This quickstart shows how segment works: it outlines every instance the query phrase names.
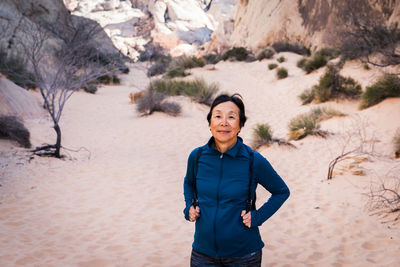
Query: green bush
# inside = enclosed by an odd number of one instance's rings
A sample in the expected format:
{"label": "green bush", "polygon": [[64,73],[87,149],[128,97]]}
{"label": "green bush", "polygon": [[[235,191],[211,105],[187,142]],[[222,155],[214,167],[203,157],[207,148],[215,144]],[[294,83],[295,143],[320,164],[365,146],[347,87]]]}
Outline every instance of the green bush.
{"label": "green bush", "polygon": [[308,60],[304,63],[303,68],[306,72],[307,73],[311,73],[311,72],[324,66],[327,64],[327,60],[325,56],[321,55],[315,55],[310,59]]}
{"label": "green bush", "polygon": [[206,60],[203,58],[197,58],[193,56],[192,57],[186,56],[181,56],[179,57],[173,58],[169,66],[171,68],[178,68],[189,69],[197,67],[202,67],[206,64]]}
{"label": "green bush", "polygon": [[97,88],[96,84],[92,83],[88,84],[83,87],[84,91],[88,93],[95,94],[97,92]]}
{"label": "green bush", "polygon": [[314,99],[315,98],[314,91],[316,91],[312,89],[308,89],[304,91],[299,95],[300,100],[301,100],[303,105],[311,103]]}
{"label": "green bush", "polygon": [[158,57],[157,61],[148,69],[147,75],[149,76],[153,76],[165,73],[167,70],[169,65],[172,60],[173,59],[169,56],[161,56],[163,57]]}
{"label": "green bush", "polygon": [[278,65],[274,63],[270,63],[269,65],[268,63],[268,68],[271,70],[276,68],[277,66],[278,68]]}
{"label": "green bush", "polygon": [[142,115],[150,115],[156,111],[163,112],[172,116],[178,116],[181,112],[181,106],[175,102],[171,102],[165,101],[166,95],[162,93],[157,92],[150,87],[146,91],[141,98],[138,99],[137,104],[137,111]]}
{"label": "green bush", "polygon": [[303,69],[306,63],[307,63],[307,59],[308,58],[304,57],[302,58],[299,60],[298,60],[296,65],[298,66],[296,67]]}
{"label": "green bush", "polygon": [[209,85],[202,79],[196,79],[192,81],[184,81],[172,80],[166,79],[168,80],[159,80],[154,82],[153,85],[155,91],[169,95],[184,95],[189,97],[195,101],[199,103],[204,104],[210,106],[212,103],[214,96],[218,90],[218,85],[214,83]]}
{"label": "green bush", "polygon": [[334,65],[329,65],[325,73],[321,76],[319,80],[319,84],[315,85],[310,89],[306,91],[299,95],[299,97],[303,104],[307,104],[315,100],[318,102],[324,102],[342,97],[347,98],[357,98],[362,94],[361,86],[355,80],[350,77],[346,78],[340,75],[338,70]]}
{"label": "green bush", "polygon": [[311,110],[307,113],[301,114],[290,120],[288,127],[289,127],[289,140],[298,140],[303,138],[308,135],[316,135],[325,136],[327,133],[323,131],[319,130],[320,126],[319,123],[324,120],[326,120],[335,116],[344,116],[345,114],[329,108],[319,107]]}
{"label": "green bush", "polygon": [[170,78],[179,77],[184,77],[190,75],[190,73],[187,73],[184,68],[180,67],[176,67],[178,68],[173,68],[168,70],[165,76]]}
{"label": "green bush", "polygon": [[379,103],[380,102],[389,97],[400,97],[400,79],[397,75],[393,74],[385,74],[379,78],[377,82],[370,86],[366,88],[366,90],[362,96],[362,100],[360,106],[361,109],[364,109]]}
{"label": "green bush", "polygon": [[26,148],[30,148],[31,147],[30,138],[30,133],[28,129],[27,129],[19,118],[14,116],[0,116],[0,137],[7,138],[17,141],[20,145]]}
{"label": "green bush", "polygon": [[363,69],[366,70],[370,70],[370,68],[368,64],[369,63],[365,63],[364,65],[363,63]]}
{"label": "green bush", "polygon": [[280,67],[282,68],[278,68],[277,71],[277,75],[278,79],[283,79],[287,77],[288,76],[288,72],[286,68]]}
{"label": "green bush", "polygon": [[217,54],[211,54],[207,55],[203,57],[207,64],[215,64],[219,62],[222,58],[221,59],[221,55]]}
{"label": "green bush", "polygon": [[256,55],[256,59],[260,61],[264,59],[271,59],[275,53],[275,51],[274,50],[270,48],[267,48],[261,51]]}
{"label": "green bush", "polygon": [[280,57],[276,60],[280,63],[287,61],[285,60],[287,59],[283,56]]}
{"label": "green bush", "polygon": [[317,51],[316,51],[315,55],[318,56],[322,56],[327,58],[328,60],[336,58],[339,56],[340,56],[340,52],[338,50],[331,48],[323,48]]}
{"label": "green bush", "polygon": [[233,48],[229,50],[222,55],[222,58],[223,60],[234,59],[238,61],[245,61],[250,53],[246,48],[242,47],[233,47]]}
{"label": "green bush", "polygon": [[302,55],[310,55],[310,50],[303,45],[298,43],[279,42],[277,42],[273,44],[272,47],[277,53],[282,52],[291,52]]}
{"label": "green bush", "polygon": [[267,124],[257,124],[253,129],[253,147],[256,149],[263,145],[268,144],[270,144],[272,141],[272,130],[269,124],[265,123]]}

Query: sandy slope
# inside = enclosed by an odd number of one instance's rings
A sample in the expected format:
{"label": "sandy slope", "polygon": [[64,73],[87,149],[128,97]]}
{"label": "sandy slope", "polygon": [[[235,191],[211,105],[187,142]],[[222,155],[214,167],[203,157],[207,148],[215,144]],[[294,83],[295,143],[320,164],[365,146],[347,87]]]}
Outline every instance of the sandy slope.
{"label": "sandy slope", "polygon": [[[63,145],[72,149],[87,148],[78,152],[69,152],[67,159],[34,158],[29,162],[23,150],[6,140],[0,140],[0,266],[188,266],[194,225],[184,220],[182,212],[183,206],[182,184],[188,154],[193,148],[206,142],[210,135],[205,117],[208,109],[183,97],[174,98],[183,105],[183,113],[178,119],[159,113],[148,117],[138,117],[134,105],[129,104],[128,93],[144,88],[146,80],[138,71],[132,70],[128,76],[123,76],[123,85],[102,87],[95,96],[79,92],[74,95],[66,107],[62,121]],[[298,149],[275,146],[260,149],[291,188],[292,195],[279,212],[261,227],[262,236],[267,245],[263,252],[263,266],[395,266],[400,264],[400,228],[389,224],[382,224],[380,217],[370,216],[365,206],[367,199],[364,195],[378,175],[382,176],[388,168],[399,166],[399,161],[377,159],[360,165],[368,176],[355,176],[347,171],[328,182],[325,178],[329,161],[339,153],[341,137],[337,134],[327,139],[310,137],[294,143]],[[209,82],[219,82],[222,91],[241,93],[244,98],[249,119],[241,134],[247,143],[251,142],[252,127],[257,123],[270,123],[277,137],[286,137],[288,120],[296,115],[309,110],[311,106],[301,106],[296,97],[301,91],[316,83],[323,70],[306,76],[294,64],[300,56],[283,53],[289,61],[281,64],[289,69],[289,78],[277,81],[274,72],[266,69],[271,60],[249,63],[218,63],[215,71],[195,68],[192,77],[203,77]],[[377,145],[380,153],[391,154],[390,139],[396,128],[400,127],[400,99],[389,99],[377,106],[360,112],[356,102],[327,103],[349,114],[348,118],[332,119],[324,123],[322,128],[337,132],[345,131],[356,116],[369,120],[368,132],[374,132],[380,141]],[[54,138],[49,120],[43,119],[28,121],[33,143],[39,145]],[[374,74],[350,63],[345,69],[346,74],[363,81]],[[259,188],[258,196],[259,204],[269,195]]]}

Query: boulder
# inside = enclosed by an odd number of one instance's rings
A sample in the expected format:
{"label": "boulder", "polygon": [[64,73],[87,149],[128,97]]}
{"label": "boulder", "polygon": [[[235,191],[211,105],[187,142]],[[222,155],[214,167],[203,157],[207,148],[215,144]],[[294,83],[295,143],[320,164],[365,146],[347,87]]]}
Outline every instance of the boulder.
{"label": "boulder", "polygon": [[24,119],[36,119],[44,117],[46,114],[37,95],[18,86],[4,77],[0,75],[0,116],[15,116],[20,117]]}

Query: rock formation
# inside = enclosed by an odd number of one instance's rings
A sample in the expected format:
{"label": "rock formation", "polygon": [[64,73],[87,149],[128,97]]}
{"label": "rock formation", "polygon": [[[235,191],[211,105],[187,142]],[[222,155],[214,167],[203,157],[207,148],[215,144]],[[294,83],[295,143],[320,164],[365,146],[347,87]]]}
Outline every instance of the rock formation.
{"label": "rock formation", "polygon": [[16,116],[20,117],[24,119],[35,119],[43,117],[47,113],[42,107],[39,100],[35,95],[28,91],[16,85],[8,80],[4,77],[0,75],[0,116]]}
{"label": "rock formation", "polygon": [[235,25],[231,40],[231,46],[244,46],[256,50],[261,47],[266,46],[278,41],[299,42],[309,47],[313,48],[337,45],[343,35],[344,24],[348,23],[349,16],[360,15],[372,18],[377,21],[382,21],[385,23],[399,22],[399,12],[395,12],[400,8],[397,1],[377,0],[354,0],[350,1],[344,0],[331,1],[313,0],[262,0],[256,1],[240,0],[237,9],[235,20]]}

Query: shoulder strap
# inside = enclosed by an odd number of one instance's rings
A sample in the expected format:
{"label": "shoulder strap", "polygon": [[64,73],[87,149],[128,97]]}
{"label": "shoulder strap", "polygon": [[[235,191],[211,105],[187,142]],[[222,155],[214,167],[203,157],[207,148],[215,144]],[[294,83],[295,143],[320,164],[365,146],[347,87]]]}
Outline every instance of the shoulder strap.
{"label": "shoulder strap", "polygon": [[248,149],[250,155],[249,166],[249,178],[248,195],[246,207],[246,212],[248,212],[256,209],[255,205],[256,199],[256,194],[254,191],[254,198],[252,198],[252,193],[251,195],[252,190],[253,172],[254,153],[251,149]]}
{"label": "shoulder strap", "polygon": [[198,165],[199,159],[201,155],[202,151],[202,148],[198,148],[200,149],[197,151],[196,161],[195,166],[196,166],[194,175],[193,180],[193,198],[192,202],[194,207],[198,206],[198,199],[197,192],[196,181],[198,169]]}

